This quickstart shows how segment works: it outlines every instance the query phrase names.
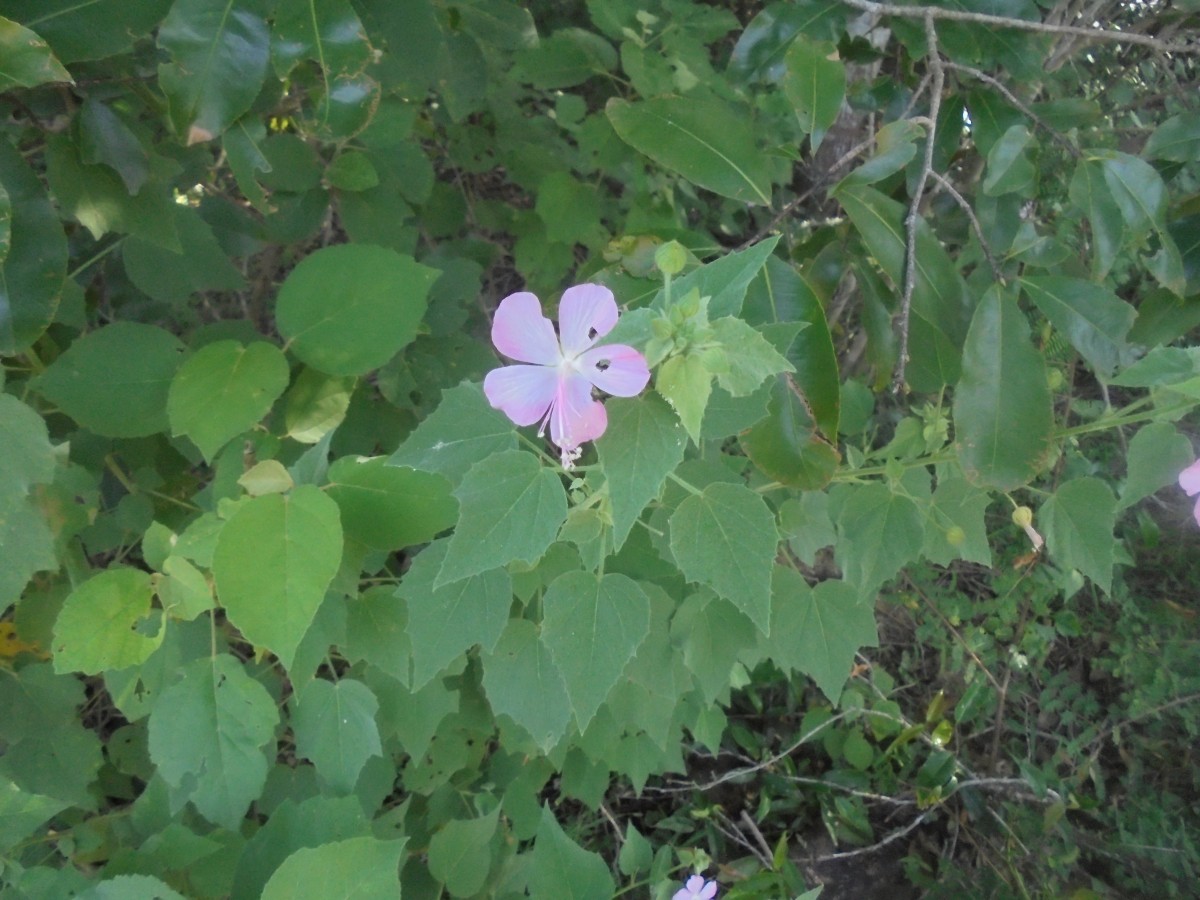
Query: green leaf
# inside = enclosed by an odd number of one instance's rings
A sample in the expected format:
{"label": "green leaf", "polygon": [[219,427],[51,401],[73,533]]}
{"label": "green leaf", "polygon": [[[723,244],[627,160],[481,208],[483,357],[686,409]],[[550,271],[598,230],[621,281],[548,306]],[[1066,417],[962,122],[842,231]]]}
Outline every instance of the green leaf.
{"label": "green leaf", "polygon": [[1115,523],[1116,500],[1104,481],[1091,477],[1083,477],[1064,482],[1040,510],[1040,517],[1045,526],[1047,547],[1052,558],[1059,564],[1070,569],[1076,569],[1107,593],[1111,590],[1111,583],[1115,544],[1112,531]]}
{"label": "green leaf", "polygon": [[[176,252],[175,261],[182,261],[177,219],[195,220],[197,231],[207,232],[207,244],[203,242],[204,235],[190,235],[193,241],[207,259],[216,241],[195,212],[173,203],[165,180],[176,172],[174,164],[158,156],[148,159],[150,181],[131,196],[123,176],[107,165],[87,164],[81,155],[83,147],[66,133],[48,137],[45,158],[48,181],[65,217],[73,218],[89,230],[97,240],[110,232],[127,233]],[[162,273],[157,278],[168,285],[184,279],[184,274]],[[200,271],[203,278],[209,276],[198,268],[189,268],[187,272]],[[228,269],[229,261],[222,255],[222,261]],[[152,274],[147,281],[157,285]],[[123,259],[129,248],[123,245]]]}
{"label": "green leaf", "polygon": [[10,495],[0,501],[0,614],[17,601],[32,576],[38,571],[58,569],[59,562],[55,549],[55,541],[42,510],[32,497]]}
{"label": "green leaf", "polygon": [[0,444],[5,448],[0,457],[0,515],[4,512],[10,500],[24,497],[34,485],[52,481],[55,473],[55,461],[54,450],[50,442],[46,422],[37,412],[11,395],[0,393]]}
{"label": "green leaf", "polygon": [[377,586],[367,590],[359,597],[347,600],[346,641],[342,649],[347,659],[355,662],[364,661],[408,685],[412,646],[407,633],[407,612],[404,603],[386,586]]}
{"label": "green leaf", "polygon": [[0,756],[0,775],[13,781],[23,790],[65,801],[72,806],[93,808],[94,796],[89,789],[102,763],[101,746],[96,734],[81,723],[79,709],[85,702],[83,683],[74,675],[56,675],[50,663],[25,664],[16,676],[8,675],[0,679],[0,730],[6,743],[5,753]]}
{"label": "green leaf", "polygon": [[263,900],[396,900],[400,895],[399,872],[406,840],[386,841],[364,836],[298,850],[286,859],[270,878],[261,896]]}
{"label": "green leaf", "polygon": [[118,670],[143,663],[162,642],[165,629],[160,614],[151,614],[152,585],[150,575],[144,571],[119,567],[101,572],[83,583],[67,597],[55,623],[53,649],[55,670],[60,673],[77,671],[92,675],[108,670]]}
{"label": "green leaf", "polygon": [[445,559],[434,584],[435,588],[518,560],[528,563],[536,561],[555,539],[567,513],[566,495],[558,472],[540,464],[537,457],[525,452],[512,450],[494,454],[471,467],[454,493],[460,504],[459,523],[450,539]]}
{"label": "green leaf", "polygon": [[712,374],[696,353],[670,357],[658,370],[655,380],[655,388],[675,411],[692,440],[698,444],[700,440],[700,428],[712,388]]}
{"label": "green leaf", "polygon": [[162,693],[149,718],[149,754],[179,805],[190,800],[204,817],[229,829],[236,829],[253,800],[259,797],[266,779],[268,764],[263,750],[273,742],[279,715],[274,701],[263,685],[248,675],[241,661],[225,653],[186,664],[179,672],[179,679]]}
{"label": "green leaf", "polygon": [[715,339],[720,342],[728,360],[728,368],[716,373],[718,384],[734,397],[742,397],[754,392],[767,378],[780,373],[794,371],[794,366],[771,345],[761,333],[739,318],[723,317],[711,322]]}
{"label": "green leaf", "polygon": [[173,0],[141,0],[133,4],[125,0],[92,0],[84,4],[76,0],[6,0],[4,5],[6,14],[41,35],[50,45],[59,59],[66,64],[82,61],[102,59],[129,49],[137,38],[147,35],[166,13]]}
{"label": "green leaf", "polygon": [[0,851],[8,851],[69,805],[66,801],[30,792],[24,791],[6,777],[0,776]]}
{"label": "green leaf", "polygon": [[244,472],[237,480],[237,484],[241,486],[249,496],[254,497],[275,493],[286,493],[296,486],[296,482],[289,471],[278,460],[270,459],[256,463]]}
{"label": "green leaf", "polygon": [[353,790],[364,765],[370,757],[382,755],[382,747],[375,717],[379,703],[369,688],[360,682],[346,677],[334,683],[317,677],[309,682],[299,693],[292,721],[297,753],[313,762],[322,778],[338,793],[347,794]]}
{"label": "green leaf", "polygon": [[800,35],[791,45],[784,57],[786,71],[782,83],[783,90],[794,108],[801,130],[810,135],[811,151],[816,153],[824,136],[840,112],[845,95],[846,83],[845,67],[838,57],[836,46],[830,41],[812,41]]}
{"label": "green leaf", "polygon": [[527,732],[543,752],[547,752],[566,734],[571,718],[571,706],[563,678],[545,646],[539,641],[536,626],[527,619],[510,619],[493,652],[483,654],[483,687],[495,715],[506,715]]}
{"label": "green leaf", "polygon": [[172,60],[159,66],[159,84],[167,97],[169,114],[176,133],[190,145],[215,139],[251,107],[265,79],[269,56],[270,34],[260,0],[176,0],[158,31],[158,45]]}
{"label": "green leaf", "polygon": [[[972,486],[959,475],[940,471],[925,526],[922,556],[939,565],[948,565],[954,560],[960,558],[988,567],[993,564],[984,515],[990,503],[990,497],[986,491]],[[962,541],[952,544],[947,536],[954,527],[962,530]]]}
{"label": "green leaf", "polygon": [[1032,140],[1032,136],[1024,124],[1011,126],[990,149],[987,160],[987,173],[982,186],[985,194],[994,197],[1016,192],[1022,196],[1030,196],[1036,184],[1037,170],[1026,154],[1026,150]]}
{"label": "green leaf", "polygon": [[406,467],[391,466],[381,457],[371,459],[345,457],[334,462],[329,469],[327,494],[338,504],[345,536],[376,549],[393,550],[428,542],[455,524],[459,507],[451,494],[451,484],[443,476]]}
{"label": "green leaf", "polygon": [[38,379],[37,386],[43,395],[83,426],[97,434],[112,437],[141,437],[168,429],[167,402],[171,381],[183,360],[184,346],[174,335],[159,327],[129,322],[117,322],[94,331],[76,340]]}
{"label": "green leaf", "polygon": [[508,416],[491,406],[479,384],[462,384],[442,392],[442,400],[429,418],[422,422],[387,462],[392,466],[405,466],[441,473],[456,484],[473,464],[504,450],[515,450],[517,443],[516,433]]}
{"label": "green leaf", "polygon": [[305,367],[296,378],[287,394],[284,415],[287,436],[296,441],[307,444],[317,444],[344,421],[350,406],[352,395],[358,380],[352,376],[341,377],[327,376],[313,369]]}
{"label": "green leaf", "polygon": [[703,703],[712,704],[723,696],[727,697],[732,679],[731,673],[744,651],[753,646],[759,633],[749,619],[730,603],[715,596],[706,589],[686,599],[671,622],[671,635],[674,643],[683,643],[683,662],[693,674],[701,692]]}
{"label": "green leaf", "polygon": [[498,805],[490,814],[471,820],[454,819],[446,823],[430,840],[428,858],[430,874],[444,884],[447,891],[454,897],[471,897],[477,895],[485,886],[492,862],[492,854],[487,851],[497,828],[500,810]]}
{"label": "green leaf", "polygon": [[790,548],[800,560],[810,567],[814,565],[817,552],[834,544],[837,539],[829,513],[829,496],[825,492],[807,491],[784,501],[779,510],[780,528]]}
{"label": "green leaf", "polygon": [[853,666],[856,653],[864,646],[877,646],[878,642],[873,603],[844,581],[828,579],[810,589],[801,575],[793,569],[776,566],[772,581],[773,592],[771,654],[773,659],[787,668],[807,674],[832,703],[837,703]]}
{"label": "green leaf", "polygon": [[10,212],[9,231],[11,239],[7,253],[0,261],[0,356],[13,356],[22,352],[41,336],[52,320],[60,302],[68,258],[66,242],[60,221],[41,184],[15,147],[4,139],[0,144],[0,186],[6,195]]}
{"label": "green leaf", "polygon": [[556,242],[570,244],[578,243],[595,245],[606,237],[604,229],[600,226],[601,212],[599,197],[595,187],[576,178],[568,172],[553,172],[541,180],[538,186],[535,211],[544,224],[548,235]]}
{"label": "green leaf", "polygon": [[652,862],[653,852],[652,845],[638,830],[631,821],[626,828],[625,837],[618,856],[618,866],[621,873],[629,877],[649,871]]}
{"label": "green leaf", "polygon": [[1145,424],[1130,440],[1127,457],[1127,477],[1116,507],[1118,512],[1126,508],[1163,487],[1177,482],[1178,475],[1196,458],[1191,443],[1185,436],[1178,433],[1173,425],[1165,422]]}
{"label": "green leaf", "polygon": [[242,504],[220,531],[213,556],[212,569],[220,601],[230,620],[248,640],[275,653],[287,668],[291,665],[297,647],[311,623],[341,562],[342,535],[337,504],[313,485],[302,485],[289,495],[273,494],[251,499]]}
{"label": "green leaf", "polygon": [[[171,224],[165,230],[169,240],[149,229],[153,221],[138,225],[140,203],[126,214],[124,222],[135,233],[122,248],[126,272],[135,285],[153,298],[167,304],[183,305],[195,294],[207,291],[237,291],[246,289],[246,283],[239,270],[231,261],[207,224],[194,208],[172,203],[167,212]],[[143,190],[147,206],[158,192]],[[157,216],[159,212],[156,208],[151,214]]]}
{"label": "green leaf", "polygon": [[130,194],[137,195],[151,174],[150,155],[139,139],[125,122],[107,105],[90,96],[84,103],[79,114],[80,137],[79,146],[81,158],[85,163],[106,165],[118,174]]}
{"label": "green leaf", "polygon": [[1094,279],[1103,279],[1110,271],[1123,244],[1125,230],[1122,215],[1104,177],[1103,169],[1098,161],[1081,159],[1076,166],[1069,185],[1068,192],[1070,200],[1083,211],[1087,217],[1091,232],[1092,260],[1091,272]]}
{"label": "green leaf", "polygon": [[[954,264],[925,222],[920,220],[917,227],[916,256],[916,279],[910,323],[910,362],[907,378],[915,391],[936,391],[959,378],[961,349],[970,315],[966,288]],[[840,188],[836,195],[873,256],[896,287],[904,284],[905,235],[902,222],[907,212],[902,205],[867,186],[849,185]]]}
{"label": "green leaf", "polygon": [[273,211],[260,184],[256,172],[270,173],[273,165],[265,154],[263,145],[266,137],[266,128],[262,122],[253,120],[252,116],[246,116],[233,124],[222,136],[222,148],[226,156],[229,167],[243,195],[259,212],[268,213]]}
{"label": "green leaf", "polygon": [[331,76],[362,72],[370,59],[371,49],[362,25],[349,0],[323,0],[319,3],[284,3],[276,14],[272,34],[272,62],[276,74],[282,81],[300,61],[315,60],[321,68],[321,77],[325,80],[324,91],[329,92],[328,80]]}
{"label": "green leaf", "polygon": [[776,379],[772,389],[767,416],[742,435],[741,444],[747,455],[764,474],[780,483],[806,490],[819,490],[828,484],[835,471],[840,458],[835,446],[829,443],[815,428],[810,411],[792,379],[785,377]]}
{"label": "green leaf", "polygon": [[849,495],[840,512],[837,523],[842,538],[835,546],[836,557],[847,582],[857,588],[863,597],[869,596],[903,566],[917,558],[923,543],[924,521],[915,503],[907,497],[894,492],[885,484],[874,482],[845,489]]}
{"label": "green leaf", "polygon": [[1097,152],[1104,178],[1113,199],[1120,210],[1127,227],[1134,232],[1143,232],[1155,226],[1164,226],[1169,200],[1165,184],[1156,170],[1145,161],[1128,154],[1105,150]]}
{"label": "green leaf", "polygon": [[[708,314],[714,318],[739,315],[749,286],[767,263],[779,241],[778,235],[758,242],[745,250],[728,253],[674,280],[671,295],[676,298],[683,297],[694,289],[703,297],[709,297]],[[659,291],[652,305],[655,309],[663,309],[666,304],[665,291]],[[611,332],[606,342],[618,342],[625,339],[614,337]]]}
{"label": "green leaf", "polygon": [[761,497],[741,484],[714,483],[683,501],[670,518],[670,549],[687,579],[707,584],[742,611],[765,633],[769,627],[770,599],[770,569],[775,556],[779,539],[773,515]]}
{"label": "green leaf", "polygon": [[230,896],[235,900],[260,897],[264,886],[281,863],[299,849],[316,847],[348,838],[361,836],[368,830],[360,801],[355,797],[311,796],[300,801],[287,796],[271,811],[268,819],[246,842],[237,859]]}
{"label": "green leaf", "polygon": [[212,461],[219,450],[232,439],[261,421],[287,386],[290,374],[286,359],[276,346],[265,342],[255,342],[244,347],[239,341],[227,340],[206,345],[184,362],[175,375],[168,394],[167,409],[173,435],[186,435],[194,442],[208,461]]}
{"label": "green leaf", "polygon": [[634,103],[614,98],[607,103],[606,114],[614,129],[624,141],[662,166],[711,191],[742,202],[769,205],[771,201],[771,182],[768,162],[753,140],[754,129],[746,111],[714,99],[667,97]]}
{"label": "green leaf", "polygon": [[1200,161],[1200,112],[1186,112],[1171,117],[1158,126],[1148,139],[1143,149],[1143,155],[1151,159],[1160,159],[1178,162],[1191,162]]}
{"label": "green leaf", "polygon": [[600,578],[590,572],[576,571],[561,575],[551,583],[543,599],[542,643],[547,647],[563,677],[579,730],[584,731],[648,633],[650,622],[650,601],[637,583],[623,575],[610,573]]}
{"label": "green leaf", "polygon": [[1064,335],[1101,378],[1110,379],[1118,368],[1126,366],[1133,361],[1133,351],[1125,340],[1138,312],[1134,308],[1103,287],[1080,279],[1058,276],[1032,276],[1019,279],[1026,296],[1037,306],[1056,329]]}
{"label": "green leaf", "polygon": [[529,875],[529,889],[532,897],[551,898],[558,900],[590,900],[612,897],[616,889],[607,865],[599,855],[587,851],[576,844],[565,834],[548,805],[543,807],[541,823],[538,828]]}
{"label": "green leaf", "polygon": [[789,3],[776,2],[768,5],[756,14],[739,37],[733,49],[729,64],[729,73],[734,78],[745,81],[762,81],[776,83],[784,77],[786,70],[784,60],[786,52],[795,36],[801,33],[816,37],[833,39],[840,30],[845,7],[831,0],[801,0]]}
{"label": "green leaf", "polygon": [[646,504],[658,496],[667,477],[682,461],[686,444],[679,422],[664,403],[652,395],[625,400],[617,399],[607,403],[608,426],[602,440],[597,442],[597,449],[608,487],[613,523],[612,527],[614,551],[619,550]]}
{"label": "green leaf", "polygon": [[163,881],[155,877],[147,875],[122,875],[105,879],[74,896],[82,900],[185,900],[184,896],[171,888]]}
{"label": "green leaf", "polygon": [[164,613],[173,618],[183,620],[191,620],[214,607],[212,588],[202,572],[181,556],[169,556],[163,564],[162,571],[165,577],[159,582],[158,590]]}
{"label": "green leaf", "polygon": [[845,187],[874,184],[904,169],[916,155],[918,142],[924,137],[922,127],[907,118],[886,124],[875,134],[875,153],[834,187],[835,192]]}
{"label": "green leaf", "polygon": [[563,89],[576,86],[597,75],[603,75],[616,69],[618,61],[617,54],[607,40],[591,32],[578,28],[564,28],[554,32],[550,37],[516,55],[516,78],[543,90]]}
{"label": "green leaf", "polygon": [[1050,452],[1053,423],[1052,398],[1047,384],[1044,358],[1030,345],[1028,325],[1012,293],[997,285],[986,293],[974,315],[964,352],[964,370],[954,398],[954,420],[959,461],[970,482],[1007,491],[1026,483],[1041,470]]}
{"label": "green leaf", "polygon": [[347,151],[335,158],[327,170],[327,177],[331,186],[343,191],[364,191],[379,185],[380,181],[379,175],[367,154],[357,151]]}
{"label": "green leaf", "polygon": [[7,18],[0,16],[0,93],[15,87],[31,88],[49,82],[74,82],[70,75],[38,34]]}
{"label": "green leaf", "polygon": [[535,46],[538,42],[537,26],[530,11],[521,4],[507,0],[474,0],[473,4],[465,4],[459,8],[463,20],[472,34],[482,42],[506,50],[518,50]]}
{"label": "green leaf", "polygon": [[493,650],[508,621],[513,602],[511,578],[505,570],[496,568],[435,589],[435,579],[444,562],[448,542],[443,540],[434,543],[418,554],[395,593],[407,602],[408,614],[407,632],[411,640],[413,663],[412,689],[419,689],[461,654],[478,643],[487,653]]}
{"label": "green leaf", "polygon": [[803,395],[822,433],[831,441],[837,438],[840,409],[840,389],[837,359],[823,307],[809,283],[790,265],[776,257],[771,257],[747,292],[745,313],[747,320],[756,325],[802,322],[807,324],[796,336],[785,353],[788,360],[795,368],[794,381]]}
{"label": "green leaf", "polygon": [[[311,367],[332,375],[361,375],[381,366],[414,339],[426,306],[426,294],[439,272],[383,247],[345,244],[318,249],[294,268],[280,289],[276,307],[277,325],[294,353]],[[329,303],[331,295],[340,298],[336,306]]]}

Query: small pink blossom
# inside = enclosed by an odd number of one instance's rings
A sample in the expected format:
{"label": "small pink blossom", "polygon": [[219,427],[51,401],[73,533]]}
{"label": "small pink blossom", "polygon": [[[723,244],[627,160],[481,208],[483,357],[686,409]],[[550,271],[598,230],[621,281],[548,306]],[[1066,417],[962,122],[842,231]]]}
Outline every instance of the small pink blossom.
{"label": "small pink blossom", "polygon": [[617,322],[618,310],[611,290],[598,284],[583,284],[566,289],[559,305],[559,330],[542,314],[540,300],[530,292],[518,292],[503,298],[496,312],[491,333],[493,343],[500,354],[524,364],[507,366],[490,371],[484,379],[484,392],[491,406],[501,410],[519,427],[539,423],[539,437],[544,435],[548,426],[551,441],[559,448],[563,465],[567,469],[581,455],[580,444],[601,437],[607,426],[605,406],[591,395],[593,387],[619,397],[634,396],[643,390],[650,376],[645,358],[631,346],[617,344],[594,347],[595,341],[609,333]]}
{"label": "small pink blossom", "polygon": [[672,900],[712,900],[716,893],[718,885],[716,881],[707,881],[701,876],[697,874],[690,877],[685,884],[685,887],[674,894]]}
{"label": "small pink blossom", "polygon": [[[1198,460],[1182,471],[1178,477],[1178,483],[1189,497],[1196,497],[1200,492],[1200,458]],[[1200,498],[1198,498],[1194,511],[1194,517],[1200,526]]]}

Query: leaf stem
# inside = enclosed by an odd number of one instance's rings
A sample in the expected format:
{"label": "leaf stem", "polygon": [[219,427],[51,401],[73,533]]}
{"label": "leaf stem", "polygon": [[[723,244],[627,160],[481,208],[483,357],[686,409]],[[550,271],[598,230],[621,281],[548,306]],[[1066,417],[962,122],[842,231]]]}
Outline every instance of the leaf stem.
{"label": "leaf stem", "polygon": [[702,496],[702,491],[683,479],[673,472],[668,473],[668,478],[685,489],[692,494],[696,496]]}

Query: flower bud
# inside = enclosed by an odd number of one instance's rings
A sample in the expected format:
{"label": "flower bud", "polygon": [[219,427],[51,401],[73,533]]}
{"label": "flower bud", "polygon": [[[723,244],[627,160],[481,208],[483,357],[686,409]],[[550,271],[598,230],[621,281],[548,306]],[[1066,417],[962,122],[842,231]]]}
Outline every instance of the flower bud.
{"label": "flower bud", "polygon": [[654,259],[657,266],[664,275],[673,276],[682,271],[687,261],[687,252],[677,241],[670,241],[656,248]]}
{"label": "flower bud", "polygon": [[1026,528],[1033,524],[1033,514],[1031,509],[1027,506],[1019,506],[1012,512],[1012,522],[1022,528]]}
{"label": "flower bud", "polygon": [[966,534],[963,528],[959,526],[952,526],[945,532],[945,539],[950,546],[956,547],[962,545],[966,538]]}

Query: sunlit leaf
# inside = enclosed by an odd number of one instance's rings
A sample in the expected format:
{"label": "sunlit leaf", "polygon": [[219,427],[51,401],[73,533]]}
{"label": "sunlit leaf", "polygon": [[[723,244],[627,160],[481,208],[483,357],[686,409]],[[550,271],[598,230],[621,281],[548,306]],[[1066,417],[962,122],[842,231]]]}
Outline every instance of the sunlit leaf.
{"label": "sunlit leaf", "polygon": [[302,485],[289,495],[271,494],[251,499],[241,506],[220,531],[213,557],[212,568],[219,599],[231,622],[251,641],[273,651],[287,668],[311,623],[342,558],[342,532],[336,503],[312,485]]}

